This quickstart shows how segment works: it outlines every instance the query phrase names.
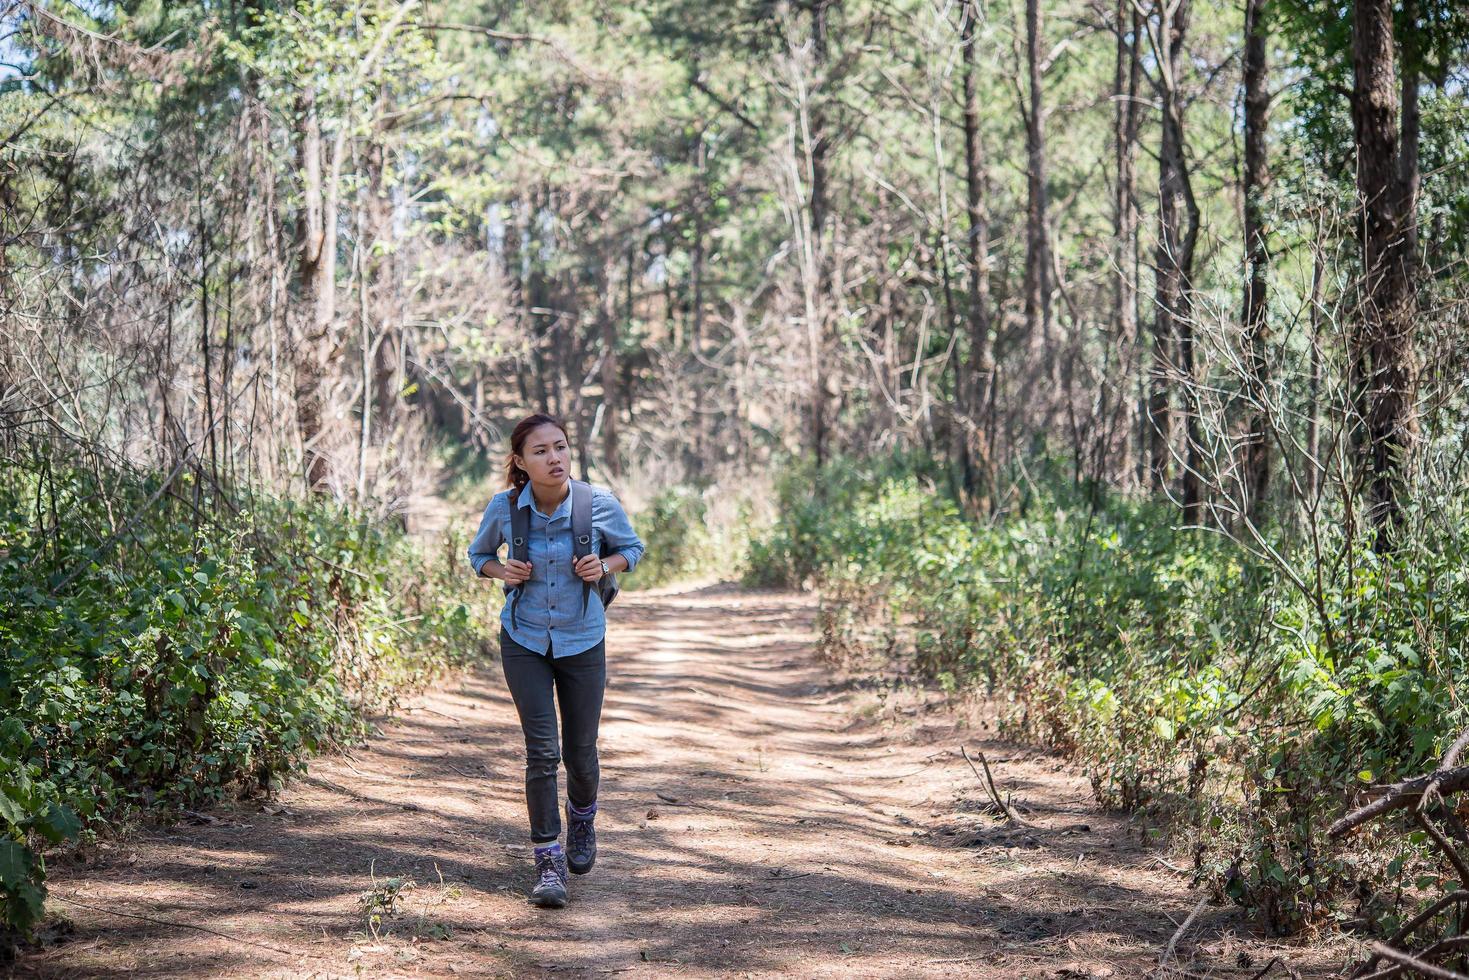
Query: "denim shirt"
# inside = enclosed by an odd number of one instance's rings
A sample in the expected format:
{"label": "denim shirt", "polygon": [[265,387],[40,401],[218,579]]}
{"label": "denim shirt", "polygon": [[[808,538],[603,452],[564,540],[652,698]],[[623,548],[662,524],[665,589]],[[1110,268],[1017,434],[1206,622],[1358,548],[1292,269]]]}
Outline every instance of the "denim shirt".
{"label": "denim shirt", "polygon": [[[517,626],[512,628],[509,595],[500,621],[515,643],[544,655],[549,648],[555,657],[571,656],[588,650],[604,638],[606,626],[605,613],[597,588],[592,588],[583,613],[583,581],[573,572],[573,541],[570,492],[549,517],[535,505],[532,489],[528,483],[514,500],[514,505],[529,509],[527,548],[533,574],[521,587],[516,609]],[[616,497],[607,488],[592,486],[592,553],[622,554],[631,572],[646,551]],[[500,547],[512,539],[511,512],[513,489],[496,494],[486,507],[477,533],[466,551],[477,576],[489,559],[497,559]]]}

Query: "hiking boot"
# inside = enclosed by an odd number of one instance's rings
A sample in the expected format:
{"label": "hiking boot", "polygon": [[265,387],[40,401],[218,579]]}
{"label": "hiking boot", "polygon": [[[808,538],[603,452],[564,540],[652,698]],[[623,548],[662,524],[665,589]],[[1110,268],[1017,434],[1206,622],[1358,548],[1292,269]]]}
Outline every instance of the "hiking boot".
{"label": "hiking boot", "polygon": [[591,871],[596,859],[596,838],[594,825],[595,805],[590,816],[578,816],[568,802],[566,811],[567,817],[567,863],[570,872],[579,875],[585,874]]}
{"label": "hiking boot", "polygon": [[564,908],[568,901],[567,880],[567,863],[564,853],[558,848],[553,852],[546,852],[536,855],[535,862],[536,881],[531,891],[530,899],[533,904],[547,908]]}

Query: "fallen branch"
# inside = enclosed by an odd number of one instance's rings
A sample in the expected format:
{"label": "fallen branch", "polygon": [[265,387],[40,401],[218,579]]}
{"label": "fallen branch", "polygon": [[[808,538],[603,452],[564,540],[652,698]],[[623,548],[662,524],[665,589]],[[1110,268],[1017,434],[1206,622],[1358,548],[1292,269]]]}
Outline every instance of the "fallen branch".
{"label": "fallen branch", "polygon": [[1447,839],[1429,820],[1420,807],[1413,810],[1413,815],[1416,821],[1430,837],[1454,867],[1460,878],[1461,882],[1465,887],[1469,887],[1469,867],[1462,857]]}
{"label": "fallen branch", "polygon": [[1328,830],[1328,836],[1336,838],[1361,825],[1384,814],[1415,805],[1431,785],[1439,793],[1454,793],[1469,787],[1469,766],[1460,766],[1401,781],[1387,786],[1381,797],[1339,819]]}
{"label": "fallen branch", "polygon": [[1173,934],[1159,960],[1160,967],[1166,965],[1173,957],[1178,943],[1188,931],[1207,903],[1207,895],[1200,898],[1193,909]]}
{"label": "fallen branch", "polygon": [[[1451,905],[1469,901],[1469,891],[1460,890],[1440,898],[1402,926],[1386,941],[1392,945],[1402,943],[1417,929],[1428,922]],[[1379,955],[1372,955],[1356,972],[1356,976],[1363,977],[1376,966],[1380,959]]]}
{"label": "fallen branch", "polygon": [[[1407,954],[1425,960],[1429,960],[1462,950],[1469,946],[1469,936],[1456,936],[1435,943],[1425,949]],[[1360,980],[1385,980],[1385,978],[1402,975],[1411,968],[1406,965],[1400,964],[1363,976]]]}
{"label": "fallen branch", "polygon": [[1458,737],[1444,755],[1440,764],[1440,769],[1447,769],[1455,767],[1459,757],[1465,748],[1469,746],[1469,729],[1465,729]]}
{"label": "fallen branch", "polygon": [[964,745],[960,743],[961,754],[976,776],[985,787],[994,803],[1007,820],[1021,826],[1032,827],[1036,826],[1017,815],[1011,806],[1003,800],[997,789],[990,767],[982,750],[976,750],[984,769],[983,777],[968,754]]}
{"label": "fallen branch", "polygon": [[1154,857],[1150,863],[1159,865],[1177,874],[1191,877],[1192,873],[1169,862],[1160,857]]}
{"label": "fallen branch", "polygon": [[1299,980],[1299,973],[1278,955],[1271,958],[1261,970],[1251,976],[1250,980],[1261,980],[1277,965],[1283,968],[1286,972],[1288,976]]}
{"label": "fallen branch", "polygon": [[659,791],[655,791],[655,795],[667,805],[678,807],[695,808],[706,808],[701,804],[686,801],[674,796]]}
{"label": "fallen branch", "polygon": [[[1371,945],[1375,955],[1416,971],[1424,976],[1438,978],[1445,980],[1469,980],[1469,976],[1431,964],[1422,959],[1377,942]],[[1389,976],[1396,975],[1400,969],[1381,971],[1373,976]]]}
{"label": "fallen branch", "polygon": [[[1465,887],[1439,898],[1400,927],[1387,942],[1372,943],[1373,954],[1352,975],[1360,980],[1384,980],[1412,970],[1424,976],[1469,979],[1465,975],[1434,964],[1432,959],[1469,948],[1469,937],[1456,935],[1411,953],[1397,948],[1417,930],[1450,908],[1469,904],[1469,865],[1443,833],[1429,820],[1428,809],[1434,801],[1469,787],[1469,766],[1457,766],[1460,755],[1469,747],[1469,730],[1462,731],[1442,757],[1436,771],[1379,788],[1380,797],[1347,814],[1328,828],[1328,836],[1336,839],[1365,823],[1389,813],[1411,808],[1411,816],[1453,866]],[[1446,804],[1442,809],[1452,832],[1458,835],[1463,829]],[[1384,958],[1395,965],[1373,971]]]}

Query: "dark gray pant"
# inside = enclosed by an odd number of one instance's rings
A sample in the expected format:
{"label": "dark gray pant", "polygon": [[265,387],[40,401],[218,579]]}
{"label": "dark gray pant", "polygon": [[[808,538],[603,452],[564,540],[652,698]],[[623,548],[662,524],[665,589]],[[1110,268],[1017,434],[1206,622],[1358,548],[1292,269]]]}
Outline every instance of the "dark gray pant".
{"label": "dark gray pant", "polygon": [[[590,649],[570,657],[553,658],[549,652],[543,656],[516,643],[502,627],[501,649],[503,673],[520,717],[526,745],[525,788],[533,843],[554,841],[562,831],[557,784],[558,764],[565,758],[568,797],[573,807],[587,808],[597,801],[599,778],[597,737],[606,680],[605,638]],[[555,701],[559,701],[562,733],[559,753]]]}

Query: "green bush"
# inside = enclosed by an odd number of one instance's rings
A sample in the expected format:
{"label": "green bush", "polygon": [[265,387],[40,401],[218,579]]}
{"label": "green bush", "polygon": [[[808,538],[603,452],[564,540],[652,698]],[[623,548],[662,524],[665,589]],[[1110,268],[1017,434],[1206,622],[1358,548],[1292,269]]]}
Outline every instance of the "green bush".
{"label": "green bush", "polygon": [[370,717],[444,668],[489,649],[493,613],[468,591],[461,561],[431,561],[408,540],[330,506],[257,497],[194,502],[186,474],[171,493],[150,504],[158,485],[148,478],[112,473],[105,487],[89,472],[38,473],[12,466],[0,471],[0,589],[8,598],[0,620],[0,812],[0,924],[23,931],[36,919],[44,891],[40,845],[69,837],[82,818],[98,822],[134,806],[194,806],[230,792],[273,788],[316,750],[366,733]]}
{"label": "green bush", "polygon": [[646,556],[626,582],[630,588],[650,588],[685,580],[730,575],[738,577],[746,562],[747,530],[751,515],[749,498],[738,488],[700,488],[688,485],[676,485],[660,491],[648,506],[632,515],[633,524],[646,548]]}
{"label": "green bush", "polygon": [[[1321,559],[1283,537],[1275,543],[1294,575],[1261,562],[1221,534],[1175,527],[1176,510],[1156,504],[1097,494],[1043,476],[1022,512],[994,525],[967,519],[931,476],[899,462],[837,462],[820,474],[796,469],[779,489],[780,511],[774,529],[749,546],[760,584],[812,584],[820,591],[822,645],[830,656],[908,655],[917,669],[953,688],[981,683],[1008,708],[1006,724],[1018,735],[1063,749],[1078,758],[1103,806],[1146,810],[1171,824],[1193,848],[1199,873],[1283,934],[1331,910],[1342,895],[1374,891],[1388,881],[1387,865],[1325,840],[1324,831],[1359,786],[1423,772],[1469,719],[1455,688],[1469,666],[1469,555],[1458,539],[1418,540],[1386,560],[1358,542],[1327,540]],[[1397,861],[1390,874],[1432,868],[1422,849]]]}

